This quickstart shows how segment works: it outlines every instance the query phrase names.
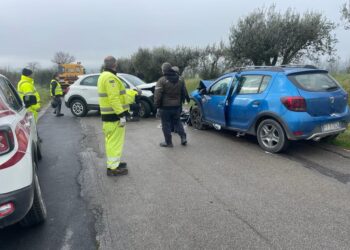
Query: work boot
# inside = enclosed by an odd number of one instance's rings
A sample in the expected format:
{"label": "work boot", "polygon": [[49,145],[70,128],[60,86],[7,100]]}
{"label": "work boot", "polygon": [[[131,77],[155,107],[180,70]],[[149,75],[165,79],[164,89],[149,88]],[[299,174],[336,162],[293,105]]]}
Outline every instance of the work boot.
{"label": "work boot", "polygon": [[56,117],[60,117],[65,115],[62,113],[58,113],[60,114],[56,114]]}
{"label": "work boot", "polygon": [[127,168],[123,168],[117,167],[119,168],[113,169],[107,168],[107,176],[117,176],[124,175],[128,174],[128,170]]}
{"label": "work boot", "polygon": [[168,147],[172,148],[173,146],[173,144],[171,143],[162,142],[158,145],[160,145],[160,147]]}
{"label": "work boot", "polygon": [[120,168],[127,168],[127,163],[125,162],[120,162],[119,166],[117,167]]}
{"label": "work boot", "polygon": [[184,147],[187,143],[187,140],[185,136],[182,136],[181,139],[181,143]]}

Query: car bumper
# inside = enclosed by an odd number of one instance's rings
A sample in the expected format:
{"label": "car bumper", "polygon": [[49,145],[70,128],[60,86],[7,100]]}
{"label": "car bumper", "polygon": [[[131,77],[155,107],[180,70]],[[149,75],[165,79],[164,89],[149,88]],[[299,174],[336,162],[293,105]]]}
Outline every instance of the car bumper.
{"label": "car bumper", "polygon": [[[294,114],[287,117],[283,117],[283,121],[288,128],[288,135],[289,139],[296,140],[303,140],[301,139],[311,140],[312,139],[317,140],[327,136],[341,133],[345,131],[350,121],[350,113],[347,109],[347,113],[339,114],[336,116],[331,116],[313,117],[306,113],[302,113],[294,112]],[[329,131],[323,131],[322,128],[323,125],[331,123],[334,123],[339,121],[340,127],[334,129]]]}
{"label": "car bumper", "polygon": [[34,191],[33,185],[24,188],[16,191],[5,194],[0,194],[0,205],[5,204],[11,201],[14,205],[14,211],[10,214],[2,218],[0,218],[0,228],[2,228],[16,223],[23,219],[30,209],[32,205],[33,201]]}

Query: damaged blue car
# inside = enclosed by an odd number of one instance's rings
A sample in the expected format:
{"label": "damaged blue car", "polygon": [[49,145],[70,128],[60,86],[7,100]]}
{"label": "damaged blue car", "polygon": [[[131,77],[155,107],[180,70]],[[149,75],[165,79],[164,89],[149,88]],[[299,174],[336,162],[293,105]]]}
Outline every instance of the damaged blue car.
{"label": "damaged blue car", "polygon": [[333,138],[345,131],[350,120],[350,113],[348,103],[348,94],[335,79],[330,76],[326,70],[322,70],[315,67],[306,65],[307,66],[250,67],[241,69],[224,75],[215,80],[201,80],[198,89],[191,93],[192,99],[195,103],[190,110],[190,122],[197,129],[204,129],[209,126],[219,129],[227,129],[237,131],[239,135],[250,134],[256,136],[259,144],[263,150],[273,153],[277,153],[287,149],[290,140],[313,140],[318,141],[324,138]]}

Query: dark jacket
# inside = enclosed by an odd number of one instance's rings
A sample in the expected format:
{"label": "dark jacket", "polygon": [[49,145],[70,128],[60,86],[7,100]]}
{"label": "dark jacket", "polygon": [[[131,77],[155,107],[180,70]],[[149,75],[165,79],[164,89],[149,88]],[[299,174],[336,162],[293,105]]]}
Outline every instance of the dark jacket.
{"label": "dark jacket", "polygon": [[155,94],[154,99],[156,108],[176,108],[181,107],[184,100],[188,98],[188,94],[185,85],[184,81],[173,71],[169,71],[164,74],[164,76],[159,79],[156,85],[155,90]]}

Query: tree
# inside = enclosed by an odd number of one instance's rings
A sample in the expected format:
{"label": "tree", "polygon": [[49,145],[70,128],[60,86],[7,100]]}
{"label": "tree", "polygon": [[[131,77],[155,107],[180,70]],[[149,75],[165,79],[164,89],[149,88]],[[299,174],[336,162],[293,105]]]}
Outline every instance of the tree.
{"label": "tree", "polygon": [[302,57],[306,57],[312,60],[316,60],[322,55],[332,55],[335,51],[334,47],[337,40],[331,33],[335,28],[335,24],[318,13],[308,12],[302,15],[289,8],[284,14],[276,11],[274,5],[266,9],[258,9],[244,19],[240,19],[237,25],[231,27],[229,39],[230,43],[229,53],[229,57],[232,62],[239,62],[242,64],[267,65],[276,65],[279,61],[282,65],[297,61]]}
{"label": "tree", "polygon": [[341,19],[343,20],[344,24],[344,28],[348,30],[349,28],[350,30],[350,0],[348,4],[344,3],[341,10],[341,16],[342,14]]}
{"label": "tree", "polygon": [[227,50],[227,49],[222,41],[218,45],[214,44],[213,45],[209,45],[204,49],[200,52],[198,59],[198,63],[197,67],[199,74],[200,77],[204,79],[213,79],[224,73],[229,67],[229,64],[226,58]]}
{"label": "tree", "polygon": [[40,64],[37,62],[29,62],[26,67],[27,68],[33,71],[34,72],[38,69],[40,68]]}
{"label": "tree", "polygon": [[75,57],[71,55],[68,53],[61,51],[57,52],[56,52],[52,60],[50,60],[54,63],[58,64],[62,64],[71,63],[75,61]]}

